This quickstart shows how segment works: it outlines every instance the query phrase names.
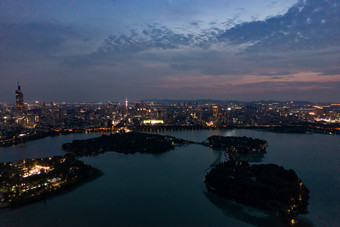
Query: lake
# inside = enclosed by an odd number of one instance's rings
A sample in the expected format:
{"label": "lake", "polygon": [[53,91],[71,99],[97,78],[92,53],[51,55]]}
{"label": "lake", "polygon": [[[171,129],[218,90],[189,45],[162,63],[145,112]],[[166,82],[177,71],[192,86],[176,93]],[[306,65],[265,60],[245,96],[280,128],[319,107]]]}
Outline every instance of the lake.
{"label": "lake", "polygon": [[[203,182],[206,171],[219,161],[221,157],[221,151],[215,151],[200,145],[188,145],[159,155],[145,154],[131,154],[127,155],[113,152],[108,152],[99,156],[80,158],[86,163],[104,172],[103,176],[69,191],[37,203],[13,210],[0,210],[0,226],[91,226],[95,225],[126,226],[260,226],[272,225],[283,226],[282,221],[273,214],[235,203],[218,197],[208,193]],[[310,191],[309,214],[299,216],[299,224],[307,226],[340,226],[340,143],[339,136],[319,134],[297,134],[275,133],[266,131],[237,129],[238,130],[204,130],[159,132],[159,133],[195,141],[203,141],[212,135],[235,136],[248,136],[267,140],[269,145],[261,163],[274,163],[283,166],[287,169],[293,169]],[[47,157],[66,154],[61,148],[62,143],[70,142],[74,139],[85,139],[101,135],[97,134],[76,134],[54,137],[49,137],[27,143],[5,148],[0,148],[0,161],[5,162],[29,158]]]}

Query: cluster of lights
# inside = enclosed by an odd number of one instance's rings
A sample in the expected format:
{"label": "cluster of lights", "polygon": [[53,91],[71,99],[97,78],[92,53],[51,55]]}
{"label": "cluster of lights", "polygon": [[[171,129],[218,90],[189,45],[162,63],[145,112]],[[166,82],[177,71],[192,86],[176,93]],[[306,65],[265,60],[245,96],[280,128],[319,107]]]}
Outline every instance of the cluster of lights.
{"label": "cluster of lights", "polygon": [[162,124],[165,122],[162,120],[144,120],[143,123],[146,124],[153,124],[151,125],[158,124]]}
{"label": "cluster of lights", "polygon": [[41,174],[42,169],[43,170],[47,171],[46,172],[50,170],[50,167],[46,166],[43,166],[37,165],[35,166],[27,173],[23,175],[24,178],[34,175]]}

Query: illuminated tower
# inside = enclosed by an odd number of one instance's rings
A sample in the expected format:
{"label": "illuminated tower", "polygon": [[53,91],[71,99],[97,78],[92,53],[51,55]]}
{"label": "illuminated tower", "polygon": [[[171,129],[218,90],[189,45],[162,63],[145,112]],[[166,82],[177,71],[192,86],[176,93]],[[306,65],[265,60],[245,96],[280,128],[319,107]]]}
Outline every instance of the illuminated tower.
{"label": "illuminated tower", "polygon": [[215,106],[212,106],[213,117],[216,118],[218,117],[218,106],[214,105]]}
{"label": "illuminated tower", "polygon": [[18,85],[18,89],[16,91],[16,104],[17,112],[22,114],[23,113],[24,105],[24,101],[23,94],[21,90],[21,88],[19,84],[19,82],[17,83]]}
{"label": "illuminated tower", "polygon": [[128,109],[128,101],[126,96],[125,105],[127,111]]}

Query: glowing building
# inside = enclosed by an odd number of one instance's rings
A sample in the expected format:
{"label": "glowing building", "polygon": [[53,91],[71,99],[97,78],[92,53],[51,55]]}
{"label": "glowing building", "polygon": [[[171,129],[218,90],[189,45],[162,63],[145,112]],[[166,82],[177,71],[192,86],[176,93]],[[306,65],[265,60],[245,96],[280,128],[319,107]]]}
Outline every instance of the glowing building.
{"label": "glowing building", "polygon": [[214,105],[215,106],[212,106],[213,117],[216,118],[218,118],[218,106]]}
{"label": "glowing building", "polygon": [[21,88],[19,84],[19,81],[18,84],[18,89],[16,91],[16,104],[17,112],[22,114],[24,109],[24,101],[23,94],[21,90]]}

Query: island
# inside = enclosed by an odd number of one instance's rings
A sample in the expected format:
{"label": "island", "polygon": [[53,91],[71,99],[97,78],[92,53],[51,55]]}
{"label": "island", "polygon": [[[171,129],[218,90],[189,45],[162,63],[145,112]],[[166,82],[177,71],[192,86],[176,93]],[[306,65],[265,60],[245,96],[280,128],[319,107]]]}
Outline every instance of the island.
{"label": "island", "polygon": [[219,163],[206,174],[205,183],[209,191],[219,196],[259,208],[273,211],[278,213],[284,218],[293,222],[298,215],[307,213],[307,208],[309,196],[309,191],[297,176],[294,170],[287,170],[280,166],[273,164],[267,164],[251,165],[247,162],[238,162],[231,151],[228,161]]}
{"label": "island", "polygon": [[79,156],[86,156],[95,155],[109,151],[113,151],[121,153],[129,154],[138,153],[136,152],[143,153],[159,154],[173,149],[177,146],[181,146],[191,142],[170,136],[166,136],[157,134],[153,134],[136,132],[121,132],[108,135],[103,135],[99,137],[83,140],[74,140],[70,143],[63,144],[62,148],[66,151],[74,153]]}
{"label": "island", "polygon": [[256,139],[250,138],[252,137],[248,137],[242,136],[244,137],[228,136],[227,137],[223,136],[213,135],[208,138],[209,143],[211,148],[216,149],[223,149],[227,152],[231,152],[243,154],[252,153],[262,153],[266,151],[266,148],[268,144],[266,140]]}
{"label": "island", "polygon": [[34,159],[28,159],[7,163],[0,163],[0,208],[13,208],[23,206],[30,203],[44,199],[57,193],[94,179],[102,175],[101,171],[83,163],[82,161],[76,159],[71,155],[65,155],[46,158]]}

